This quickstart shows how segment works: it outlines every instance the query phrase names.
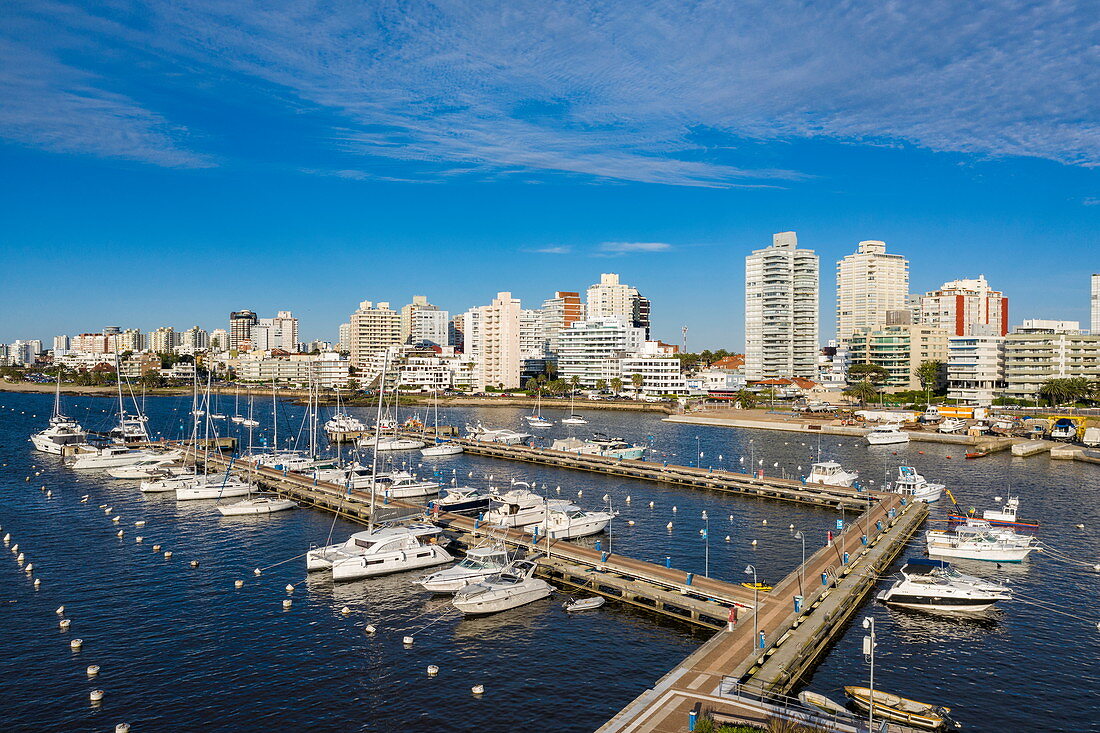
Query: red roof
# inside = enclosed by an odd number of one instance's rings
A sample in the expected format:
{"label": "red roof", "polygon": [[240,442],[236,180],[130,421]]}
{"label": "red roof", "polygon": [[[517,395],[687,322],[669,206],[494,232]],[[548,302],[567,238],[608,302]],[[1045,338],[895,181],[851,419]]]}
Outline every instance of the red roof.
{"label": "red roof", "polygon": [[744,356],[739,354],[727,356],[712,363],[710,366],[714,368],[734,370],[738,369],[744,366]]}

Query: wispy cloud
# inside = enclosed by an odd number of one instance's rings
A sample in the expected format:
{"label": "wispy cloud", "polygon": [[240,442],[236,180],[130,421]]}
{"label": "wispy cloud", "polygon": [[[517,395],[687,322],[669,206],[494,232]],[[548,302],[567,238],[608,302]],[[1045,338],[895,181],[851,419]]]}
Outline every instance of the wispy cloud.
{"label": "wispy cloud", "polygon": [[82,5],[43,0],[23,9],[45,27],[13,57],[0,66],[0,85],[17,93],[6,96],[0,135],[46,148],[148,160],[161,165],[199,165],[204,158],[183,149],[186,133],[151,111],[157,107],[121,92],[88,70],[107,57],[168,84],[208,87],[211,100],[231,94],[234,83],[265,96],[272,109],[330,115],[332,123],[315,134],[355,163],[311,166],[316,169],[370,171],[372,160],[402,161],[411,178],[570,176],[587,180],[715,187],[787,185],[801,174],[760,164],[728,139],[770,142],[815,139],[882,145],[909,145],[976,156],[1028,156],[1088,167],[1100,164],[1100,71],[1092,6],[1080,0],[1036,4],[1015,0],[975,7],[944,0],[913,3],[860,2],[807,4],[796,0],[748,0],[744,2],[649,0],[615,6],[590,0],[473,0],[283,3],[248,0],[187,0],[154,3],[137,14],[122,0],[106,0],[90,12]]}
{"label": "wispy cloud", "polygon": [[672,249],[672,245],[667,243],[659,242],[605,242],[600,244],[598,248],[600,252],[618,254],[665,252]]}
{"label": "wispy cloud", "polygon": [[1095,206],[1100,205],[1100,197],[1087,197],[1082,200],[1082,203],[1086,206]]}
{"label": "wispy cloud", "polygon": [[534,253],[559,255],[570,254],[574,251],[571,246],[546,246],[546,247],[526,249],[522,251]]}

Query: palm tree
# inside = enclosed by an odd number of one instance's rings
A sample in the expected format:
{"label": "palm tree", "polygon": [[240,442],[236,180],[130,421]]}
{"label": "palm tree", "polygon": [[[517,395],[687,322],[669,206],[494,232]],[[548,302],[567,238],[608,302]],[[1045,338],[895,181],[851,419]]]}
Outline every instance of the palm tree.
{"label": "palm tree", "polygon": [[634,388],[636,397],[639,394],[644,383],[644,377],[641,373],[636,373],[631,376],[631,382]]}
{"label": "palm tree", "polygon": [[878,397],[879,391],[869,380],[865,379],[844,390],[843,393],[848,396],[853,397],[859,400],[861,407],[866,405],[867,401],[873,401]]}
{"label": "palm tree", "polygon": [[616,377],[610,380],[610,387],[613,392],[617,395],[620,393],[623,387],[623,383],[622,379]]}

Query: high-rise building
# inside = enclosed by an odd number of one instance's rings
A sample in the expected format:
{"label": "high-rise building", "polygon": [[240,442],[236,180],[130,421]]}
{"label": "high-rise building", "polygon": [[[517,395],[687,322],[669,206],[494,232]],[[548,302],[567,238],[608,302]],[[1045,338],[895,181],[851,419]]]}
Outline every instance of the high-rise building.
{"label": "high-rise building", "polygon": [[645,341],[643,328],[634,327],[619,316],[599,318],[587,318],[582,321],[577,321],[559,333],[558,377],[570,383],[575,376],[580,386],[591,388],[600,380],[606,381],[619,376],[619,360],[640,350]]}
{"label": "high-rise building", "polygon": [[585,317],[589,319],[614,317],[622,320],[629,326],[644,329],[648,338],[650,327],[650,301],[642,296],[636,288],[620,283],[619,275],[614,273],[603,273],[600,282],[589,287],[586,293]]}
{"label": "high-rise building", "polygon": [[451,319],[448,328],[448,346],[453,347],[457,353],[461,353],[465,351],[465,339],[464,334],[466,314],[458,314]]}
{"label": "high-rise building", "polygon": [[448,342],[448,329],[449,317],[448,313],[429,303],[425,295],[414,295],[411,303],[401,307],[401,338],[403,343],[414,344],[430,344],[438,346],[445,346]]}
{"label": "high-rise building", "polygon": [[228,350],[238,350],[241,340],[251,340],[251,330],[253,326],[257,325],[258,319],[257,314],[249,309],[230,313],[229,330],[229,335]]}
{"label": "high-rise building", "polygon": [[481,389],[488,387],[511,389],[520,387],[522,363],[520,348],[520,319],[521,307],[520,300],[512,297],[510,292],[500,292],[490,305],[479,307],[480,317],[480,335],[478,339],[477,364],[477,374]]}
{"label": "high-rise building", "polygon": [[218,353],[223,352],[228,350],[229,338],[229,332],[224,329],[215,329],[209,333],[209,349],[213,352]]}
{"label": "high-rise building", "polygon": [[55,354],[60,353],[64,353],[70,349],[70,338],[66,335],[61,335],[53,337],[53,350]]}
{"label": "high-rise building", "polygon": [[965,336],[948,338],[947,378],[948,398],[958,400],[966,404],[989,406],[1004,388],[1005,336]]}
{"label": "high-rise building", "polygon": [[173,327],[163,326],[149,333],[148,340],[150,350],[156,353],[172,353],[177,345],[176,336]]}
{"label": "high-rise building", "polygon": [[1091,277],[1091,333],[1100,335],[1100,274],[1093,274]]}
{"label": "high-rise building", "polygon": [[351,365],[357,369],[367,366],[371,357],[400,342],[400,314],[390,308],[389,302],[380,302],[376,305],[371,301],[363,301],[350,318],[349,348]]}
{"label": "high-rise building", "polygon": [[348,351],[349,347],[351,330],[351,323],[341,323],[338,328],[338,336],[337,351]]}
{"label": "high-rise building", "polygon": [[773,244],[769,247],[755,251],[746,257],[745,346],[745,375],[748,380],[782,377],[815,378],[817,369],[819,314],[819,259],[813,250],[798,249],[795,231],[773,234]]}
{"label": "high-rise building", "polygon": [[107,336],[101,333],[83,333],[75,336],[71,339],[70,346],[71,350],[79,353],[98,354],[111,353],[112,344],[109,344],[109,340]]}
{"label": "high-rise building", "polygon": [[544,372],[547,354],[543,321],[543,311],[534,309],[523,309],[520,313],[519,336],[521,367],[521,374],[524,379]]}
{"label": "high-rise building", "polygon": [[837,303],[836,310],[838,339],[845,339],[857,330],[906,323],[897,315],[906,313],[909,280],[907,259],[902,255],[886,253],[886,244],[881,241],[868,240],[859,242],[857,252],[846,256],[837,263]]}
{"label": "high-rise building", "polygon": [[249,339],[251,346],[251,350],[258,351],[281,350],[287,353],[296,353],[298,349],[298,321],[290,311],[280,311],[275,318],[258,318],[256,324],[251,327]]}
{"label": "high-rise building", "polygon": [[954,336],[1005,336],[1008,332],[1008,298],[991,288],[982,274],[975,279],[961,279],[945,283],[939,290],[926,293],[921,299],[920,323],[945,329]]}
{"label": "high-rise building", "polygon": [[584,319],[584,306],[578,292],[564,291],[556,291],[553,297],[544,301],[541,310],[542,314],[543,334],[547,355],[551,358],[555,357],[559,348],[559,334],[562,329],[568,328],[574,323]]}
{"label": "high-rise building", "polygon": [[141,331],[135,328],[128,328],[112,337],[113,343],[113,350],[117,353],[122,353],[129,352],[136,353],[145,350],[145,340]]}
{"label": "high-rise building", "polygon": [[207,349],[209,342],[209,336],[207,332],[196,325],[179,334],[178,341],[178,345],[180,353],[188,353],[193,354]]}

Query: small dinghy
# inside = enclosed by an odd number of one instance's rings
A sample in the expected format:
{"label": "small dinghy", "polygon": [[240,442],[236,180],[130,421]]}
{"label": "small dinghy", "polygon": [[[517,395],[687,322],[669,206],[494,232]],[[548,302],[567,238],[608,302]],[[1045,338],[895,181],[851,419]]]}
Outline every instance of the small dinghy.
{"label": "small dinghy", "polygon": [[984,457],[989,455],[991,451],[985,450],[977,450],[975,451],[966,453],[965,456],[966,459],[974,459]]}
{"label": "small dinghy", "polygon": [[[880,690],[874,690],[874,715],[880,718],[902,723],[927,730],[940,730],[960,726],[949,718],[950,708],[919,702]],[[856,707],[865,712],[870,709],[872,692],[869,688],[857,686],[845,686],[844,690],[846,695]]]}
{"label": "small dinghy", "polygon": [[810,691],[806,690],[798,693],[798,698],[805,706],[816,708],[832,715],[842,714],[846,715],[850,713],[844,706],[823,695]]}
{"label": "small dinghy", "polygon": [[592,610],[599,608],[605,604],[605,598],[601,596],[588,597],[590,598],[574,599],[562,604],[566,612],[578,612]]}
{"label": "small dinghy", "polygon": [[754,583],[746,582],[741,584],[743,587],[760,592],[768,592],[773,590],[773,586],[766,583],[760,582]]}

